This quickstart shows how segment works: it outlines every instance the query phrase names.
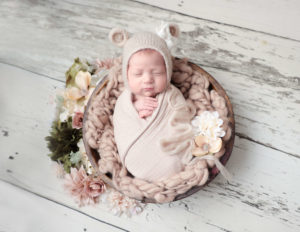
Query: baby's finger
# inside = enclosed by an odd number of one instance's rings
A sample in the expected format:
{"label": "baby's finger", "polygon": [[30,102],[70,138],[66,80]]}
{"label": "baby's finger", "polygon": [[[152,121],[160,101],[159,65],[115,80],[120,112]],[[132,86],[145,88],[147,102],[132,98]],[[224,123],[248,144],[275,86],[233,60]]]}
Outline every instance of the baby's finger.
{"label": "baby's finger", "polygon": [[146,105],[144,105],[140,108],[143,110],[149,110],[153,111],[157,106],[154,106],[145,104]]}
{"label": "baby's finger", "polygon": [[152,101],[145,100],[145,102],[144,103],[148,105],[157,106],[158,104],[157,100],[156,102]]}
{"label": "baby's finger", "polygon": [[153,111],[154,110],[158,107],[156,106],[148,105],[144,105],[144,107],[145,109]]}
{"label": "baby's finger", "polygon": [[146,106],[149,106],[155,108],[159,105],[156,103],[151,102],[147,102],[143,104]]}
{"label": "baby's finger", "polygon": [[152,97],[146,97],[145,100],[151,102],[157,102],[157,99]]}
{"label": "baby's finger", "polygon": [[149,116],[153,113],[151,112],[153,111],[143,110],[139,112],[139,116],[142,118],[144,118]]}

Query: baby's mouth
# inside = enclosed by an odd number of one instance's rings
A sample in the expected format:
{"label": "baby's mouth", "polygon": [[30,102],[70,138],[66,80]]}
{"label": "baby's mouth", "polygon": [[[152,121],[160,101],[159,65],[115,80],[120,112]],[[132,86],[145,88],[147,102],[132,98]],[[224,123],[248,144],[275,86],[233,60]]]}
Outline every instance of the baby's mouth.
{"label": "baby's mouth", "polygon": [[153,91],[155,89],[152,87],[146,87],[148,88],[143,88],[145,92],[146,91]]}

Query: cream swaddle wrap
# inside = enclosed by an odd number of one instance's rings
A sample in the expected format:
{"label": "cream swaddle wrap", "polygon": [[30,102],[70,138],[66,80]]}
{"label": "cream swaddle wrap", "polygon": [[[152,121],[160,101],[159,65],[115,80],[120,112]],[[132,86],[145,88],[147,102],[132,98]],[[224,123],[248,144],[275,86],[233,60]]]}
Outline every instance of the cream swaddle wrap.
{"label": "cream swaddle wrap", "polygon": [[[113,118],[114,135],[120,158],[123,164],[133,176],[150,181],[157,181],[171,176],[183,170],[183,165],[187,163],[192,159],[193,135],[191,123],[191,114],[188,106],[181,92],[174,86],[170,84],[172,72],[172,58],[166,43],[162,38],[150,32],[137,33],[127,41],[128,36],[126,31],[118,29],[114,29],[110,34],[111,41],[113,41],[121,38],[121,40],[114,43],[124,46],[123,53],[123,57],[122,72],[125,89],[119,97],[115,106]],[[160,53],[164,60],[167,74],[167,84],[165,89],[160,93],[155,96],[159,106],[153,111],[152,115],[144,119],[140,117],[132,102],[133,95],[128,85],[127,73],[128,63],[130,58],[134,53],[144,49],[152,49]],[[123,42],[122,38],[127,39]]]}
{"label": "cream swaddle wrap", "polygon": [[115,139],[121,160],[130,173],[136,177],[151,181],[156,181],[170,176],[181,171],[184,164],[188,162],[192,158],[191,153],[193,137],[192,129],[190,123],[191,119],[191,115],[184,98],[179,90],[171,84],[167,90],[157,96],[159,104],[151,116],[146,119],[141,119],[138,114],[131,101],[131,92],[126,89],[120,96],[117,101],[113,118]]}

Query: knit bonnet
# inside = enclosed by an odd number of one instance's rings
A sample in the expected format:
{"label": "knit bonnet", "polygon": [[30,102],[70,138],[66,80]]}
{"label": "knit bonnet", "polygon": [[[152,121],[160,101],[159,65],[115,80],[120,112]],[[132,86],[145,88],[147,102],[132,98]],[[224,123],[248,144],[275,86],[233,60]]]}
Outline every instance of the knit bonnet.
{"label": "knit bonnet", "polygon": [[[150,32],[140,32],[136,33],[130,38],[128,38],[128,33],[124,29],[116,28],[110,32],[109,37],[112,42],[117,45],[123,48],[122,73],[123,78],[125,87],[129,88],[128,87],[128,79],[127,74],[128,64],[130,59],[133,54],[141,50],[146,49],[152,49],[160,53],[164,60],[166,68],[167,76],[167,83],[169,84],[171,80],[173,66],[172,61],[172,57],[169,49],[165,39],[158,35],[154,33]],[[173,30],[171,35],[171,28],[167,28],[170,35],[175,37],[179,35],[179,30],[177,25],[172,25]]]}

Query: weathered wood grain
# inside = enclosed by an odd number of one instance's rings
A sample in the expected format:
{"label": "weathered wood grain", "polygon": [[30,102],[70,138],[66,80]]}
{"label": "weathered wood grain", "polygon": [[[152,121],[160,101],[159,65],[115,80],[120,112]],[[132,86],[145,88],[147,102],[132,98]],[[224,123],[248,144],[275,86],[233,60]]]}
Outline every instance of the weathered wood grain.
{"label": "weathered wood grain", "polygon": [[[299,100],[300,78],[300,42],[276,37],[265,34],[197,19],[135,2],[117,0],[100,2],[95,0],[83,1],[2,1],[0,9],[1,20],[0,25],[1,31],[5,31],[0,38],[0,62],[12,64],[34,72],[60,80],[64,80],[64,73],[71,64],[73,59],[78,56],[85,58],[105,58],[120,54],[120,49],[114,47],[107,39],[108,33],[112,27],[121,26],[132,32],[144,29],[149,30],[154,28],[162,20],[177,22],[182,30],[182,39],[172,54],[179,57],[187,57],[193,62],[210,70],[214,70],[213,75],[217,80],[221,80],[232,101],[237,104],[234,109],[237,116],[237,133],[243,137],[295,156],[299,156],[300,143],[296,142],[300,131]],[[287,125],[282,125],[282,121],[287,121]]]}
{"label": "weathered wood grain", "polygon": [[205,69],[216,78],[225,89],[230,98],[234,108],[237,135],[241,137],[268,147],[281,151],[299,158],[300,154],[298,147],[300,139],[299,135],[300,129],[300,101],[300,91],[291,89],[287,87],[283,87],[274,85],[272,86],[264,82],[258,84],[256,80],[250,79],[246,76],[217,69],[203,66]]}
{"label": "weathered wood grain", "polygon": [[[233,181],[228,185],[220,175],[203,190],[183,200],[169,204],[159,205],[148,205],[142,215],[134,217],[129,220],[125,217],[118,218],[112,215],[105,206],[100,204],[95,207],[88,207],[78,208],[71,197],[63,190],[61,181],[56,178],[54,172],[51,168],[51,160],[46,156],[48,152],[44,138],[48,133],[53,113],[53,98],[55,89],[63,87],[63,83],[7,65],[0,64],[1,76],[0,93],[1,105],[3,110],[0,116],[0,179],[16,185],[91,216],[130,231],[199,231],[199,227],[205,231],[295,231],[300,229],[300,213],[299,202],[300,186],[299,182],[300,174],[300,159],[250,141],[236,137],[235,147],[227,166],[229,171],[234,175]],[[14,89],[5,87],[14,85]]]}
{"label": "weathered wood grain", "polygon": [[[300,46],[300,42],[269,35],[267,30],[262,33],[228,25],[221,24],[195,18],[134,2],[117,0],[111,1],[82,0],[70,1],[14,1],[2,0],[0,4],[0,62],[20,66],[22,70],[0,64],[0,179],[11,183],[72,208],[68,212],[74,209],[130,231],[215,231],[298,231],[300,227],[299,184],[299,132]],[[51,167],[46,144],[43,139],[48,134],[54,110],[54,89],[63,87],[64,73],[75,57],[94,58],[105,58],[120,54],[120,49],[114,47],[107,41],[107,35],[112,27],[121,26],[132,32],[151,29],[162,20],[177,22],[182,29],[182,40],[172,54],[181,57],[186,56],[210,72],[224,87],[231,99],[235,111],[237,135],[233,153],[228,164],[228,170],[234,174],[234,180],[228,186],[220,176],[204,190],[184,200],[167,205],[149,205],[142,215],[130,219],[114,217],[105,206],[78,208],[71,198],[63,190],[61,182],[57,180]],[[19,208],[27,208],[24,204]],[[6,186],[4,191],[10,190]]]}
{"label": "weathered wood grain", "polygon": [[250,29],[283,37],[294,39],[300,41],[300,31],[299,27],[300,15],[300,2],[296,0],[288,0],[284,1],[278,0],[272,0],[262,1],[258,0],[246,1],[211,0],[184,0],[170,1],[148,0],[138,0],[136,1],[156,6],[162,8],[198,18],[210,20],[223,24],[228,24],[239,27]]}
{"label": "weathered wood grain", "polygon": [[82,232],[89,231],[117,232],[128,231],[114,225],[110,225],[95,218],[92,218],[74,210],[69,210],[68,208],[49,200],[44,199],[36,195],[4,182],[0,180],[0,215],[1,219],[0,224],[0,231],[10,232],[13,231],[41,231],[45,232],[62,231]]}

